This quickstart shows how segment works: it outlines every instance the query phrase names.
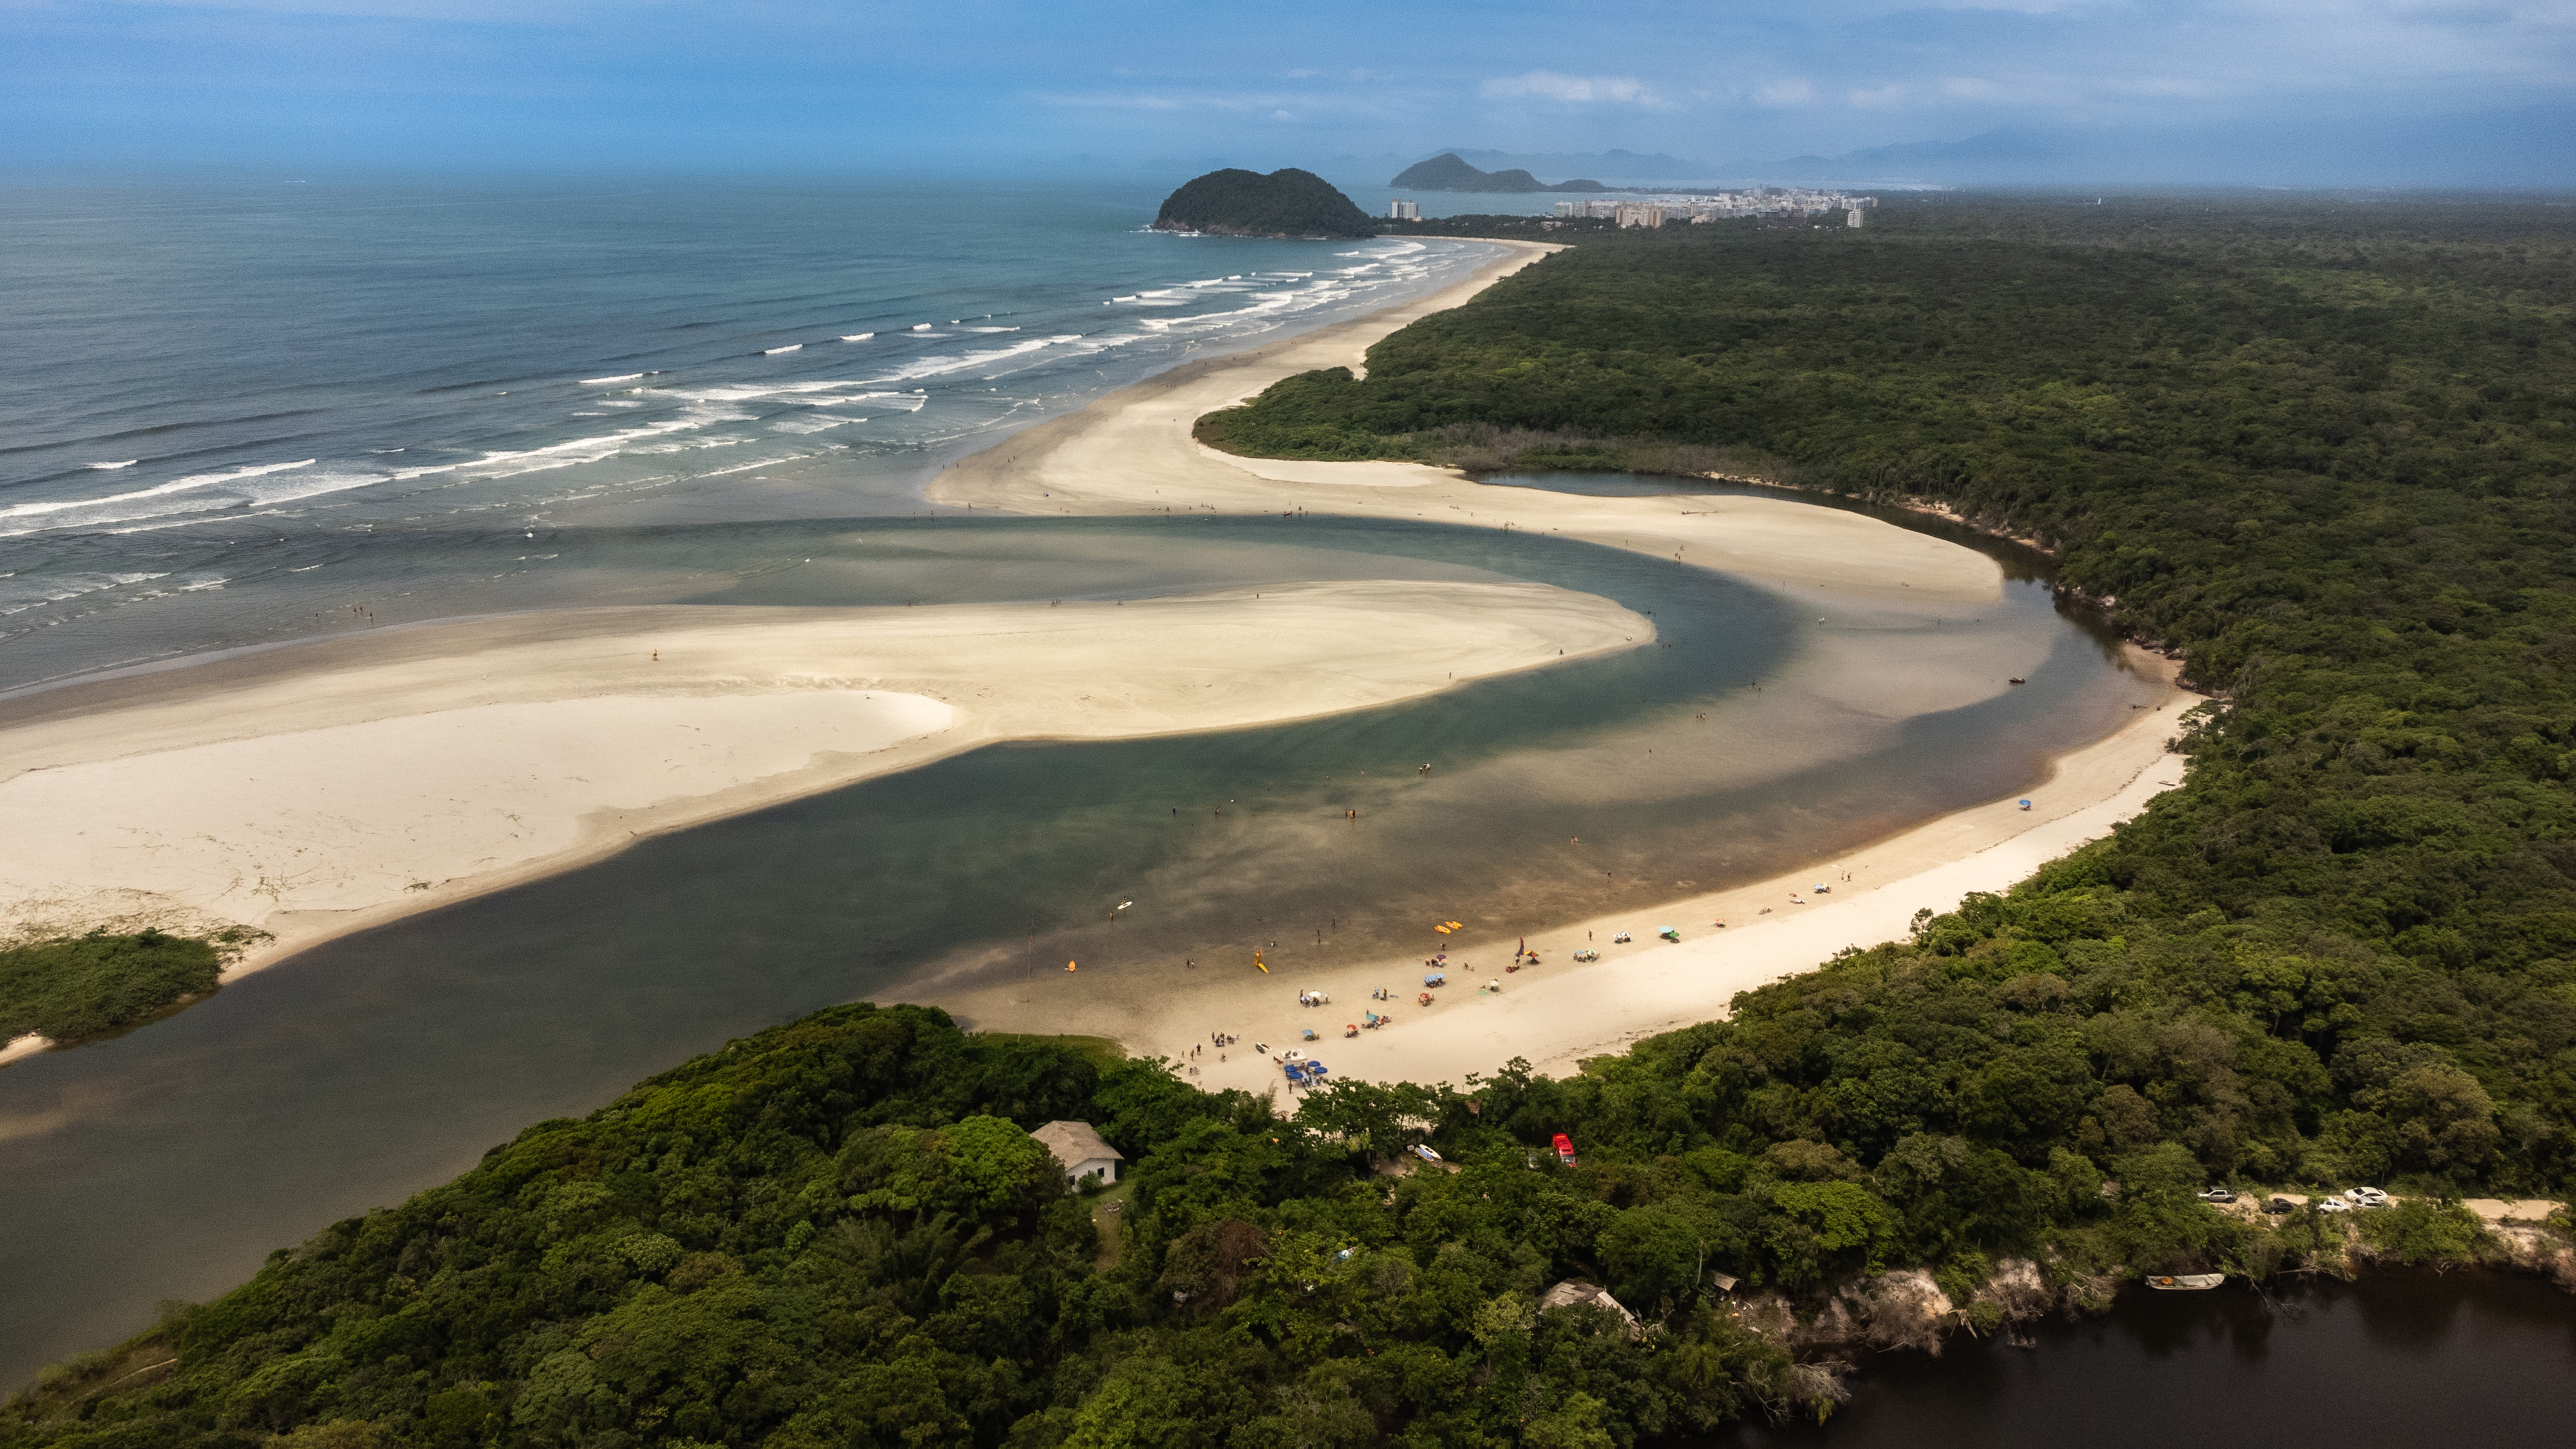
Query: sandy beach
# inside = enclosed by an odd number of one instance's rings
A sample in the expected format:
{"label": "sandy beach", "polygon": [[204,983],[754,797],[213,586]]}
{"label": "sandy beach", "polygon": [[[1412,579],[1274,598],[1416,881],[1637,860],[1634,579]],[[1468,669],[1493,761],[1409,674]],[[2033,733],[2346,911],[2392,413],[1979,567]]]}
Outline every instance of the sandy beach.
{"label": "sandy beach", "polygon": [[[2166,708],[2146,711],[2114,736],[2060,757],[2024,812],[2013,799],[1953,813],[1793,875],[1566,924],[1475,918],[1447,936],[1420,922],[1420,952],[1263,976],[1246,960],[1209,961],[1189,984],[1158,991],[1146,1008],[1100,979],[1044,972],[1034,981],[938,998],[976,1026],[1087,1033],[1117,1038],[1136,1054],[1172,1057],[1197,1084],[1292,1097],[1275,1060],[1281,1050],[1300,1049],[1347,1078],[1462,1084],[1519,1056],[1545,1075],[1569,1075],[1585,1057],[1615,1053],[1640,1037],[1723,1016],[1736,993],[1811,969],[1841,949],[1903,938],[1917,909],[1951,910],[1971,891],[2002,892],[2046,862],[2100,836],[2181,781],[2183,758],[2166,751],[2178,714],[2199,698],[2176,689]],[[1447,984],[1420,1005],[1429,958],[1445,951]],[[1540,965],[1506,971],[1524,937]],[[1390,1024],[1346,1035],[1371,1010]],[[1241,1038],[1222,1052],[1207,1043],[1213,1031]],[[1572,953],[1588,947],[1602,953],[1598,963],[1576,964]],[[1323,1008],[1298,1004],[1307,990],[1332,998]],[[1678,945],[1657,937],[1665,925],[1678,929]]]}
{"label": "sandy beach", "polygon": [[[1202,1085],[1285,1092],[1275,1061],[1250,1045],[1307,1050],[1347,1077],[1455,1082],[1519,1056],[1550,1075],[1659,1031],[1723,1015],[1736,992],[1815,966],[1841,948],[1901,938],[1916,909],[1950,910],[1970,891],[2003,891],[2046,861],[2100,836],[2181,780],[2181,760],[2165,750],[2180,713],[2199,698],[2172,685],[2171,663],[2132,649],[2132,666],[2163,686],[2126,729],[2056,760],[2025,812],[2012,798],[1954,813],[1792,875],[1676,901],[1661,910],[1564,924],[1486,920],[1444,937],[1425,920],[1420,956],[1373,959],[1285,978],[1254,975],[1250,962],[1209,964],[1208,979],[1146,994],[1076,979],[929,994],[983,1028],[1107,1034],[1140,1053],[1173,1056]],[[1722,572],[1869,628],[1816,633],[1777,687],[1890,719],[1968,704],[2005,684],[1993,650],[1940,634],[1940,626],[1999,597],[2001,571],[1983,554],[1868,517],[1785,498],[1687,496],[1603,498],[1488,485],[1427,465],[1246,460],[1207,449],[1190,436],[1195,420],[1306,369],[1363,365],[1366,348],[1419,316],[1456,304],[1553,249],[1514,243],[1512,253],[1445,293],[1249,353],[1174,370],[954,464],[931,487],[934,500],[1045,515],[1156,512],[1327,513],[1549,532]],[[1420,1007],[1424,957],[1450,952],[1449,985]],[[1514,942],[1526,935],[1543,966],[1506,975]],[[1393,1025],[1345,1036],[1366,1009],[1392,1016]],[[1574,966],[1570,953],[1588,945],[1603,952],[1599,964]],[[1296,1004],[1308,988],[1331,995],[1326,1009]],[[1210,1033],[1239,1036],[1220,1064]],[[1666,924],[1681,929],[1679,946],[1655,939]]]}
{"label": "sandy beach", "polygon": [[0,922],[16,939],[108,925],[253,926],[273,937],[234,966],[236,974],[338,934],[604,856],[640,836],[690,826],[1006,739],[1108,739],[1252,725],[1382,705],[1474,679],[1650,642],[1652,623],[1600,598],[1537,585],[1357,581],[1128,601],[858,609],[680,607],[580,610],[407,628],[40,694],[0,705]]}

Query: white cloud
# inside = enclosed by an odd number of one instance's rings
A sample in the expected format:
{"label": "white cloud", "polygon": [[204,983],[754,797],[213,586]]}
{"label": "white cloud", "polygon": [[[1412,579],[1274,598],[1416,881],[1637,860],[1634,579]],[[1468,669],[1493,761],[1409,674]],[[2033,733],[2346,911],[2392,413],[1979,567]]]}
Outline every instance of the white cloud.
{"label": "white cloud", "polygon": [[1662,109],[1666,104],[1638,78],[1621,76],[1573,76],[1545,70],[1531,70],[1521,75],[1486,80],[1480,88],[1486,98],[1536,97],[1572,104],[1611,103]]}
{"label": "white cloud", "polygon": [[1754,97],[1761,104],[1776,106],[1794,106],[1810,104],[1815,100],[1815,89],[1811,81],[1803,77],[1788,77],[1764,83],[1755,89]]}

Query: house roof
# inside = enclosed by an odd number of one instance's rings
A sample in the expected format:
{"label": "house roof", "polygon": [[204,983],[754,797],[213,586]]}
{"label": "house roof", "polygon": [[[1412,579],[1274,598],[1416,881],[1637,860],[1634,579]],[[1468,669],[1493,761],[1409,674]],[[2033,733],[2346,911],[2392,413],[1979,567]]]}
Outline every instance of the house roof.
{"label": "house roof", "polygon": [[1069,1169],[1088,1161],[1104,1159],[1124,1161],[1124,1156],[1104,1140],[1091,1125],[1084,1122],[1054,1121],[1030,1133],[1032,1138],[1049,1149],[1061,1164]]}
{"label": "house roof", "polygon": [[1540,1299],[1540,1310],[1590,1304],[1608,1309],[1625,1321],[1633,1334],[1637,1325],[1637,1318],[1602,1287],[1577,1280],[1566,1280],[1550,1288]]}

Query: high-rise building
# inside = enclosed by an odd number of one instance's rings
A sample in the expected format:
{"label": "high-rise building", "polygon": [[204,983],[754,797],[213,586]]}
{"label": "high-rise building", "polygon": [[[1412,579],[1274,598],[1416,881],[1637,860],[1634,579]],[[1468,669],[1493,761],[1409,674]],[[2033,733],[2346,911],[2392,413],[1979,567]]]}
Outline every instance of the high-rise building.
{"label": "high-rise building", "polygon": [[1417,221],[1421,219],[1418,203],[1410,200],[1397,199],[1390,202],[1389,219],[1401,221]]}
{"label": "high-rise building", "polygon": [[1857,229],[1863,227],[1863,211],[1855,206],[1848,210],[1846,225],[1850,228]]}
{"label": "high-rise building", "polygon": [[1553,215],[1560,217],[1569,217],[1581,215],[1583,203],[1574,201],[1560,201],[1553,204]]}

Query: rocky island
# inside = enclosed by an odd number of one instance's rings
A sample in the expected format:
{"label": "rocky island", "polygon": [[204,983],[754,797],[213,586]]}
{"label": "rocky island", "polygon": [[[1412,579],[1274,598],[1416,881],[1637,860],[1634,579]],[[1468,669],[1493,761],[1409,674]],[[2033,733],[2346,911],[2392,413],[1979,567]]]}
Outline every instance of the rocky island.
{"label": "rocky island", "polygon": [[1321,177],[1301,169],[1285,168],[1266,175],[1245,169],[1229,168],[1201,175],[1168,196],[1151,228],[1158,230],[1280,238],[1352,239],[1374,235],[1374,223],[1349,198]]}
{"label": "rocky island", "polygon": [[1410,166],[1388,182],[1392,188],[1403,189],[1476,193],[1517,194],[1549,192],[1605,193],[1613,189],[1598,181],[1578,178],[1555,184],[1542,183],[1527,170],[1513,168],[1489,173],[1471,165],[1452,152]]}

